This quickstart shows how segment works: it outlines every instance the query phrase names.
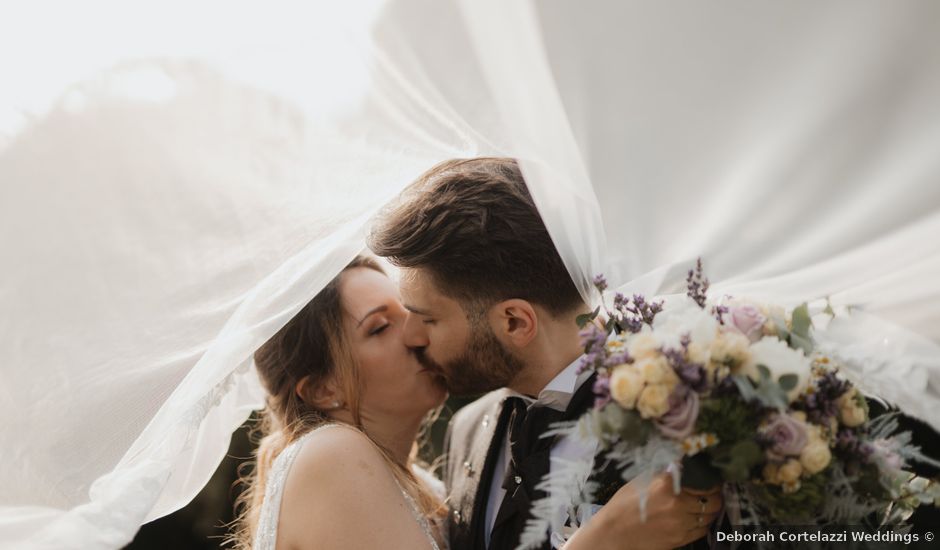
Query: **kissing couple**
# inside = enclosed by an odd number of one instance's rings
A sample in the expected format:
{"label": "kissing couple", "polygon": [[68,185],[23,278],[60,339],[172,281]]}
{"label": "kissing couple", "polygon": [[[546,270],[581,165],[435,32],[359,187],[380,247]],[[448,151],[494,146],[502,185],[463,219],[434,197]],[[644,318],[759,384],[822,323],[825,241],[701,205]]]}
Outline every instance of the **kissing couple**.
{"label": "kissing couple", "polygon": [[[423,174],[375,223],[368,243],[373,252],[401,268],[400,284],[390,279],[376,261],[359,255],[253,356],[268,398],[254,472],[242,497],[236,535],[237,547],[258,550],[346,549],[459,550],[511,550],[518,547],[534,502],[545,496],[537,486],[557,461],[595,456],[596,506],[556,510],[562,531],[547,533],[540,548],[589,549],[667,549],[701,541],[722,507],[720,491],[675,493],[671,476],[655,477],[646,490],[645,514],[641,514],[641,490],[605,464],[597,449],[571,437],[541,437],[554,422],[576,419],[593,406],[594,373],[578,371],[583,350],[575,317],[590,311],[573,282],[538,213],[516,161],[505,157],[445,161]],[[417,436],[429,412],[441,406],[449,393],[460,396],[485,395],[456,412],[447,431],[442,481],[415,463]]]}

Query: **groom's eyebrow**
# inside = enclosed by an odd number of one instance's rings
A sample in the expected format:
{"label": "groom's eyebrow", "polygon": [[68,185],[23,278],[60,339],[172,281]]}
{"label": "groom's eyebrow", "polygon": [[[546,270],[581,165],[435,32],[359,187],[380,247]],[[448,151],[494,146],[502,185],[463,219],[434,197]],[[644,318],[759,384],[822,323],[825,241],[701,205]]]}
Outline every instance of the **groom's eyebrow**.
{"label": "groom's eyebrow", "polygon": [[430,316],[430,313],[424,310],[418,308],[409,304],[403,304],[406,310],[412,313],[426,316]]}

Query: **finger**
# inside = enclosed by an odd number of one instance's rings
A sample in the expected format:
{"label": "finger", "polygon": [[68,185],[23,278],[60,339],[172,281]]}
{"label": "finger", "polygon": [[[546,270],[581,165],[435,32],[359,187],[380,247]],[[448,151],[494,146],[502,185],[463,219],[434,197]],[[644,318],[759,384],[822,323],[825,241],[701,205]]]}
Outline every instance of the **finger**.
{"label": "finger", "polygon": [[706,513],[714,513],[721,509],[723,502],[721,496],[705,497],[689,497],[683,497],[680,505],[682,509],[689,513],[701,514]]}
{"label": "finger", "polygon": [[704,490],[700,489],[695,489],[684,487],[682,488],[682,492],[690,495],[697,496],[712,496],[717,494],[721,492],[722,488],[721,484],[713,486],[714,487]]}

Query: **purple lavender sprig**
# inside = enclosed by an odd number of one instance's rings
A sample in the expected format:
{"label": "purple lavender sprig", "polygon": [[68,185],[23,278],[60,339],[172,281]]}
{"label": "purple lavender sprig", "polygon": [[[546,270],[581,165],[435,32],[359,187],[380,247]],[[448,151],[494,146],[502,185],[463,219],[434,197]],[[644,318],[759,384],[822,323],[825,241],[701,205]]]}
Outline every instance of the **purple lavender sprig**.
{"label": "purple lavender sprig", "polygon": [[695,269],[688,271],[688,275],[686,280],[687,284],[687,295],[695,301],[700,307],[704,309],[706,304],[707,292],[710,284],[708,280],[704,275],[701,257],[698,258]]}
{"label": "purple lavender sprig", "polygon": [[806,412],[808,420],[818,425],[827,425],[830,418],[837,417],[839,407],[837,402],[849,387],[849,383],[837,377],[835,371],[828,371],[817,379],[814,391],[805,395],[802,400],[794,404],[794,408]]}
{"label": "purple lavender sprig", "polygon": [[688,335],[684,335],[681,340],[681,349],[662,348],[662,352],[682,382],[698,393],[705,390],[707,385],[707,378],[704,365],[687,360],[687,351],[690,341]]}
{"label": "purple lavender sprig", "polygon": [[588,324],[579,333],[585,352],[578,369],[579,374],[587,370],[596,370],[604,366],[609,354],[606,347],[607,332],[599,328],[593,324]]}
{"label": "purple lavender sprig", "polygon": [[614,297],[613,311],[615,314],[611,315],[611,322],[615,324],[614,328],[618,332],[624,332],[637,333],[641,331],[644,325],[652,326],[655,316],[662,311],[663,302],[648,302],[644,296],[635,293],[631,298],[627,298],[618,292]]}

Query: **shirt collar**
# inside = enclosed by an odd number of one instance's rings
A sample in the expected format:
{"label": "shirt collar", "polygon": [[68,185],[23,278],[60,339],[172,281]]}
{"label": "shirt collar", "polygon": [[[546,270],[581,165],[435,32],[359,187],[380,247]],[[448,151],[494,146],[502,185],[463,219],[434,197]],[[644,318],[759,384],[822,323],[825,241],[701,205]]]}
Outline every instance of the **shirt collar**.
{"label": "shirt collar", "polygon": [[571,363],[554,377],[539,394],[537,399],[533,400],[529,397],[523,396],[529,407],[534,405],[545,406],[561,412],[565,411],[574,393],[591,375],[591,370],[586,370],[578,375],[578,370],[583,354]]}

